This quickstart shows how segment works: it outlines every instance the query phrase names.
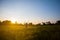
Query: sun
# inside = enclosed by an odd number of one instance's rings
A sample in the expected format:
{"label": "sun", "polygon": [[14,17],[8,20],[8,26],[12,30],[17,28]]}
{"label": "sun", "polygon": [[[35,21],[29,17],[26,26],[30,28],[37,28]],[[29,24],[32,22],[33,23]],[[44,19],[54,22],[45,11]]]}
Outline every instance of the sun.
{"label": "sun", "polygon": [[14,18],[12,18],[11,21],[12,23],[16,23],[14,22],[18,21]]}

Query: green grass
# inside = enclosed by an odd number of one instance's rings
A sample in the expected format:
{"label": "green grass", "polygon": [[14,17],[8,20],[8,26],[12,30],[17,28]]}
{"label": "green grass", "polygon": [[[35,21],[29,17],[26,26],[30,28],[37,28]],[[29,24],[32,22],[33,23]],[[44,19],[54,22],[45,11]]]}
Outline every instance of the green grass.
{"label": "green grass", "polygon": [[59,34],[60,36],[60,25],[47,25],[35,26],[29,26],[26,28],[25,26],[21,26],[11,25],[6,26],[2,25],[1,27],[0,25],[0,40],[60,40],[59,36],[60,38]]}

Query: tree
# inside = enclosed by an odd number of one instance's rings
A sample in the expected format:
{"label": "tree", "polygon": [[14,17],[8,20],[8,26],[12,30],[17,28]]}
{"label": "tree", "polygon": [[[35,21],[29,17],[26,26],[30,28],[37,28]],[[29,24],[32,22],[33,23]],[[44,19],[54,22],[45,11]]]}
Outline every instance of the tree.
{"label": "tree", "polygon": [[56,24],[60,25],[60,21],[59,19],[56,23]]}
{"label": "tree", "polygon": [[37,25],[36,23],[36,26],[40,26],[41,24],[42,23],[38,23]]}
{"label": "tree", "polygon": [[27,25],[31,26],[34,24],[30,23]]}
{"label": "tree", "polygon": [[11,24],[11,21],[7,20],[6,20],[1,23],[6,25],[7,24]]}
{"label": "tree", "polygon": [[46,23],[42,22],[43,25],[46,25]]}
{"label": "tree", "polygon": [[48,25],[51,25],[51,22],[49,21],[45,23]]}
{"label": "tree", "polygon": [[28,23],[26,23],[24,24],[26,28],[28,27]]}

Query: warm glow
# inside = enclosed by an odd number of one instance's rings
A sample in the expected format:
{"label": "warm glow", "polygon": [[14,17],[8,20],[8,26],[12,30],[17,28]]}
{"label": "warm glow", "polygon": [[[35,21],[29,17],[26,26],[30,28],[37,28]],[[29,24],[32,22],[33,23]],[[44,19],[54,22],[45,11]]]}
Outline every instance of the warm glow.
{"label": "warm glow", "polygon": [[14,18],[11,19],[12,23],[16,23],[14,22],[18,21]]}

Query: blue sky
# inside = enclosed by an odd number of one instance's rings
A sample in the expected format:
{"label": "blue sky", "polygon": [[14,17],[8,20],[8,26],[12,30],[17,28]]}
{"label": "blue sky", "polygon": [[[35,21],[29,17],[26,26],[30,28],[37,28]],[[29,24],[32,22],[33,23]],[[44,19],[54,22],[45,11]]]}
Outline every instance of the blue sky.
{"label": "blue sky", "polygon": [[54,22],[58,20],[60,20],[60,1],[58,0],[0,0],[0,20],[8,20],[17,21],[22,23],[27,22],[39,23],[49,21]]}

